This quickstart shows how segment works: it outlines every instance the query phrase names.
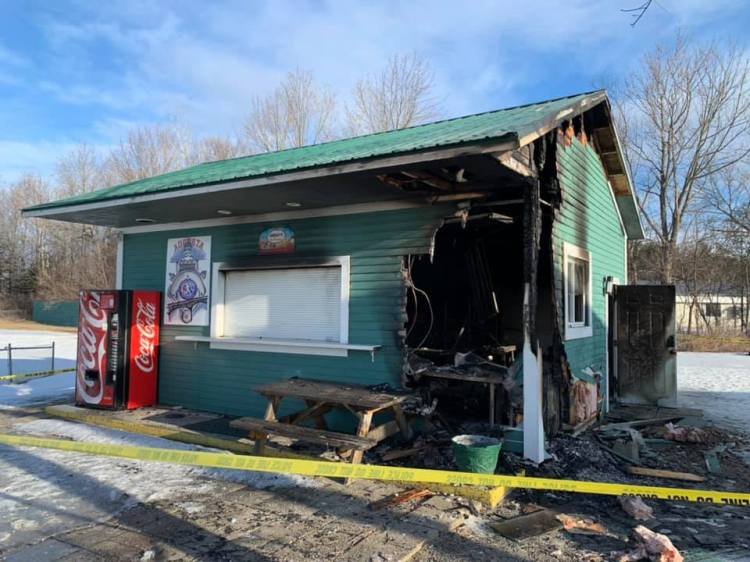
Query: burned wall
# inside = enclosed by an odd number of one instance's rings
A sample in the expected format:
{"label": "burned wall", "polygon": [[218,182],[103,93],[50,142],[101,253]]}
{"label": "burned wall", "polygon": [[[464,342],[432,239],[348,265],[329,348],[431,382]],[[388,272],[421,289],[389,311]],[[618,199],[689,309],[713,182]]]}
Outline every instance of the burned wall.
{"label": "burned wall", "polygon": [[564,322],[565,297],[564,293],[563,252],[564,243],[569,243],[589,251],[591,255],[592,303],[592,336],[574,339],[566,337],[564,325],[563,334],[566,356],[573,374],[579,374],[588,366],[603,374],[602,396],[607,396],[607,308],[606,279],[609,275],[624,284],[627,280],[626,257],[626,236],[611,189],[599,156],[584,134],[567,134],[559,135],[557,151],[558,176],[561,192],[561,203],[552,230],[552,241],[554,256],[554,285],[559,317]]}

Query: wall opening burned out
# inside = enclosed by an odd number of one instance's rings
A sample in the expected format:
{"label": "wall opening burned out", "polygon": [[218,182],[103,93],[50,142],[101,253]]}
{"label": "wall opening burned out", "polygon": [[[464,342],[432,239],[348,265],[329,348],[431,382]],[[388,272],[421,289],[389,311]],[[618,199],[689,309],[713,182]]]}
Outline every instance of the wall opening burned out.
{"label": "wall opening burned out", "polygon": [[[525,259],[523,201],[515,200],[475,209],[470,214],[447,220],[436,232],[432,254],[414,255],[403,258],[407,290],[406,311],[407,385],[420,388],[431,403],[437,398],[439,413],[466,421],[491,422],[515,427],[522,418],[523,393],[519,356],[524,340],[523,322],[524,264]],[[550,243],[542,243],[537,267],[537,332],[542,349],[552,344],[553,336]],[[543,213],[542,230],[548,238],[552,212]],[[497,384],[482,384],[482,380],[494,380]]]}

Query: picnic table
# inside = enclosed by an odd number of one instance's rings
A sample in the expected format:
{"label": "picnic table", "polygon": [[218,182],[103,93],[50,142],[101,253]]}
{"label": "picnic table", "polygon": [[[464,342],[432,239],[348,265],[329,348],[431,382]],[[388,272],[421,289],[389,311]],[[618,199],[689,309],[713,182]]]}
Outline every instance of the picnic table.
{"label": "picnic table", "polygon": [[[256,454],[262,454],[269,435],[277,435],[338,448],[344,458],[351,457],[351,464],[360,464],[365,451],[390,436],[400,432],[407,440],[411,435],[401,404],[409,397],[403,393],[376,391],[360,385],[346,385],[310,379],[293,378],[260,386],[255,390],[269,401],[263,421],[256,418],[241,418],[230,423],[234,427],[249,431],[254,439]],[[347,411],[359,420],[355,434],[329,431],[324,415],[335,409]],[[305,408],[287,416],[279,417],[281,402],[287,399],[295,399],[305,402]],[[379,413],[391,413],[394,419],[373,428],[373,416]],[[301,423],[312,420],[316,428],[302,426]]]}

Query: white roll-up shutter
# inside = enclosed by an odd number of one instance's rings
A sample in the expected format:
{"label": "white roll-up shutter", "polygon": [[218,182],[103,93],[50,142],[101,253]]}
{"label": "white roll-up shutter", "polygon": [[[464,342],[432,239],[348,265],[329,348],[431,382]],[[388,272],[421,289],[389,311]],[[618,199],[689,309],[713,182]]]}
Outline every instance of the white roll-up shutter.
{"label": "white roll-up shutter", "polygon": [[235,337],[307,340],[333,342],[340,342],[341,278],[341,266],[336,266],[301,268],[229,271],[225,273],[224,316],[224,337]]}

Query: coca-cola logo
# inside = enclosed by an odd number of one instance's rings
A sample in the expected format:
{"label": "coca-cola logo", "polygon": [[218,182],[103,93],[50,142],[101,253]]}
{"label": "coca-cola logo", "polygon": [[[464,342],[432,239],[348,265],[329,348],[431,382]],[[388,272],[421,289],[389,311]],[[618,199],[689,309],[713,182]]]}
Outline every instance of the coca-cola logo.
{"label": "coca-cola logo", "polygon": [[[105,312],[100,308],[99,293],[91,292],[86,292],[81,295],[80,302],[79,334],[78,343],[77,386],[84,401],[97,404],[101,398],[103,389],[100,375],[106,371],[106,360],[105,337],[107,320]],[[99,373],[99,380],[90,380],[85,377],[86,371],[95,371]]]}
{"label": "coca-cola logo", "polygon": [[146,373],[151,373],[154,368],[154,348],[156,333],[156,316],[157,312],[156,307],[153,303],[144,302],[139,297],[136,302],[136,311],[135,322],[136,328],[139,334],[139,341],[137,354],[135,358],[135,362],[139,369]]}

